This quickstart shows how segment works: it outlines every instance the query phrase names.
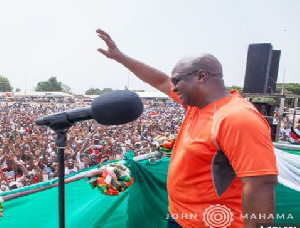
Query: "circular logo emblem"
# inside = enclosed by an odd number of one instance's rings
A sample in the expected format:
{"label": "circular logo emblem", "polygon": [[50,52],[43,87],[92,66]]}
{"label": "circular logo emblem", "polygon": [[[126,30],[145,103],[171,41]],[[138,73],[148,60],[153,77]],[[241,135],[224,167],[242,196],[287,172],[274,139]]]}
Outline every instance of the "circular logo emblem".
{"label": "circular logo emblem", "polygon": [[233,217],[234,214],[231,212],[230,208],[229,208],[224,205],[216,204],[218,205],[212,205],[205,209],[204,213],[203,214],[203,220],[205,223],[205,225],[211,228],[224,228],[229,227],[234,220]]}

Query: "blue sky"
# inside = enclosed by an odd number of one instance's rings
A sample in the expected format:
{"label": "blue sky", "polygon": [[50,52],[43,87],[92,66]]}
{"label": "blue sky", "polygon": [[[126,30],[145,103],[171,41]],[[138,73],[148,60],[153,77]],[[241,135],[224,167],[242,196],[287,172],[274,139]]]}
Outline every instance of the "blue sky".
{"label": "blue sky", "polygon": [[282,51],[279,71],[278,82],[282,82],[285,69],[285,82],[293,82],[300,83],[300,66],[298,58],[300,51],[300,13],[300,1],[296,0],[212,0],[208,1],[196,0],[181,1],[177,0],[145,0],[109,1],[97,0],[81,1],[77,0],[49,1],[27,0],[1,1],[0,8],[0,75],[8,78],[14,88],[18,88],[29,91],[35,87],[39,81],[44,81],[53,76],[57,77],[59,81],[70,86],[73,92],[82,94],[89,88],[105,88],[122,89],[129,83],[129,89],[143,89],[147,91],[156,91],[136,78],[128,70],[117,63],[104,57],[95,50],[100,47],[105,47],[104,43],[97,37],[95,30],[99,27],[107,31],[112,37],[123,52],[163,71],[169,75],[177,61],[184,56],[195,53],[213,53],[223,64],[225,85],[229,86],[234,85],[243,86],[248,45],[252,43],[272,43],[274,49]]}

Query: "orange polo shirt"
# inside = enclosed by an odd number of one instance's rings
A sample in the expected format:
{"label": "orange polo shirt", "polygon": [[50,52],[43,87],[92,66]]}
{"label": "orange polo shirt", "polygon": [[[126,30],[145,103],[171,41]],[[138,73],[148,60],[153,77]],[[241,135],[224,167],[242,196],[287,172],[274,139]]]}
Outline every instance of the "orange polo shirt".
{"label": "orange polo shirt", "polygon": [[[220,224],[224,227],[243,227],[242,210],[242,185],[239,177],[267,175],[278,175],[277,167],[268,123],[252,104],[241,97],[237,91],[233,91],[230,95],[212,103],[200,109],[196,107],[187,107],[187,112],[176,140],[172,153],[169,166],[167,186],[169,197],[169,211],[173,218],[183,227],[216,227]],[[181,102],[175,92],[171,92],[171,97],[176,101]]]}

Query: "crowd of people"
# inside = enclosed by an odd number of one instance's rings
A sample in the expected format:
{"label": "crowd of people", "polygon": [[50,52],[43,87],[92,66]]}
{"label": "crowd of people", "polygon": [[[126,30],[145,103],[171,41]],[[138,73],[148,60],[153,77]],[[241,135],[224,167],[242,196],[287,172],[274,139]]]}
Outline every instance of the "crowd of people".
{"label": "crowd of people", "polygon": [[[55,141],[57,133],[50,128],[45,126],[37,126],[34,122],[37,118],[49,114],[81,107],[83,104],[79,102],[77,103],[63,102],[55,103],[51,102],[47,103],[34,102],[28,103],[16,103],[2,102],[0,116],[0,191],[6,191],[44,181],[58,177],[58,156]],[[67,145],[65,149],[65,175],[73,173],[109,160],[117,160],[122,159],[125,153],[129,150],[133,151],[135,156],[155,151],[158,145],[154,140],[156,136],[163,135],[167,137],[170,135],[176,135],[180,127],[185,111],[181,106],[176,103],[158,102],[155,100],[144,100],[144,112],[138,120],[124,125],[116,126],[107,126],[101,125],[93,120],[76,123],[67,131]],[[285,120],[279,139],[289,141],[290,130],[292,126],[288,126],[289,121]],[[300,124],[297,124],[295,130],[300,136]]]}
{"label": "crowd of people", "polygon": [[[82,103],[14,103],[2,102],[0,116],[0,191],[6,191],[40,182],[49,180],[58,176],[58,156],[56,148],[56,132],[47,126],[37,126],[34,122],[36,119],[45,115],[81,107]],[[158,145],[153,141],[156,136],[163,135],[167,137],[171,134],[177,134],[186,110],[176,103],[169,103],[152,100],[144,100],[144,113],[135,121],[124,125],[112,126],[107,126],[101,125],[93,120],[85,121],[74,124],[67,132],[67,144],[65,150],[65,175],[70,174],[109,160],[117,160],[122,159],[125,153],[129,150],[133,151],[135,156],[155,151]]]}

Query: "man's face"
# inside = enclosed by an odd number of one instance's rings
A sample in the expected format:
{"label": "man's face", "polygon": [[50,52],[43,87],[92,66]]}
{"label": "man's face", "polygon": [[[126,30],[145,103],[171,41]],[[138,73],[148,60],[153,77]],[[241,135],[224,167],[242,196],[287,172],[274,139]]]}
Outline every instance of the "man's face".
{"label": "man's face", "polygon": [[20,150],[18,149],[16,149],[15,154],[16,156],[20,156]]}
{"label": "man's face", "polygon": [[30,160],[31,156],[31,153],[29,149],[25,149],[24,154],[24,159],[26,160]]}
{"label": "man's face", "polygon": [[6,177],[6,183],[8,184],[13,181],[14,181],[14,177],[13,176],[10,176]]}
{"label": "man's face", "polygon": [[134,147],[135,145],[135,149],[140,149],[141,148],[141,144],[139,143],[135,143]]}
{"label": "man's face", "polygon": [[74,162],[73,161],[71,162],[72,161],[68,161],[68,168],[72,169],[73,167],[74,169]]}
{"label": "man's face", "polygon": [[88,165],[89,161],[87,157],[84,157],[82,160],[82,162],[86,165]]}
{"label": "man's face", "polygon": [[195,85],[197,84],[196,75],[198,72],[186,69],[177,69],[179,70],[174,70],[172,76],[171,80],[173,88],[173,91],[176,92],[180,99],[183,105],[194,106],[198,103],[197,102],[198,98],[195,97]]}
{"label": "man's face", "polygon": [[9,152],[9,156],[10,158],[14,158],[15,157],[15,153],[16,152],[13,151]]}
{"label": "man's face", "polygon": [[56,165],[53,165],[53,168],[56,170],[58,170],[58,164],[54,164]]}

